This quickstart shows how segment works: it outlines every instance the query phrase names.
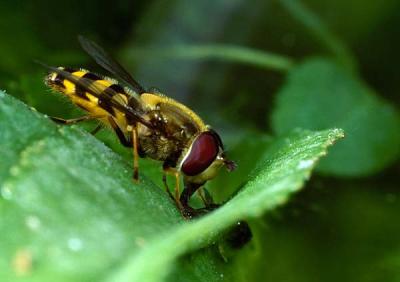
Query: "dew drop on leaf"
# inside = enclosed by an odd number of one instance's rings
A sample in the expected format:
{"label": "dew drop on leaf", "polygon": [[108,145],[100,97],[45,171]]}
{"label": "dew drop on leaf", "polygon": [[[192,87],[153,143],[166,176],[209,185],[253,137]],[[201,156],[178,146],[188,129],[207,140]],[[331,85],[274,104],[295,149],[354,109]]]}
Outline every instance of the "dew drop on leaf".
{"label": "dew drop on leaf", "polygon": [[1,196],[6,200],[10,200],[12,197],[12,192],[10,187],[6,185],[2,185],[4,186],[1,189]]}
{"label": "dew drop on leaf", "polygon": [[68,240],[68,248],[72,251],[76,251],[74,252],[81,250],[83,245],[83,243],[81,239],[74,237],[69,239]]}
{"label": "dew drop on leaf", "polygon": [[30,215],[26,217],[25,222],[28,228],[32,230],[33,231],[35,231],[39,229],[41,225],[41,221],[40,220],[37,216],[33,215]]}
{"label": "dew drop on leaf", "polygon": [[312,160],[301,160],[299,163],[297,168],[300,169],[306,169],[311,167],[314,163],[314,161]]}

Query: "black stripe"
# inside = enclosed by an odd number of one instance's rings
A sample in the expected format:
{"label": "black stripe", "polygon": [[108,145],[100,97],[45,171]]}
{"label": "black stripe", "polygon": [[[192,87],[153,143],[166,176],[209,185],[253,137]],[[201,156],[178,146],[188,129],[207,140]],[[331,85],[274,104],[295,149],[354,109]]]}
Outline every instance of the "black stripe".
{"label": "black stripe", "polygon": [[108,112],[113,116],[115,116],[115,111],[113,107],[112,107],[110,102],[109,104],[109,98],[103,93],[99,95],[98,105],[103,109]]}
{"label": "black stripe", "polygon": [[[86,89],[77,85],[75,85],[76,89],[75,91],[78,96],[84,99],[89,100],[89,99],[86,94]],[[101,78],[97,75],[93,73],[89,72],[87,72],[80,78],[82,78],[86,79],[91,80],[94,82],[98,80],[101,80]]]}
{"label": "black stripe", "polygon": [[86,100],[90,100],[89,99],[86,95],[86,92],[84,88],[80,87],[80,86],[75,84],[75,94],[79,97]]}
{"label": "black stripe", "polygon": [[[53,83],[58,86],[62,88],[65,88],[64,81],[64,77],[61,75],[59,74],[58,73],[52,81],[52,83]],[[62,70],[67,72],[72,73],[76,71],[77,70],[72,68],[66,67],[61,67],[58,69],[62,69]]]}
{"label": "black stripe", "polygon": [[88,79],[89,79],[94,81],[103,79],[101,78],[97,75],[93,73],[89,72],[86,73],[86,74],[81,77]]}
{"label": "black stripe", "polygon": [[77,69],[68,67],[64,67],[61,69],[67,72],[72,73],[78,71]]}
{"label": "black stripe", "polygon": [[121,85],[117,84],[113,84],[108,87],[109,88],[113,90],[118,93],[126,94],[123,87]]}
{"label": "black stripe", "polygon": [[117,84],[112,84],[103,91],[99,96],[99,98],[98,105],[112,115],[115,116],[115,110],[112,106],[110,102],[110,100],[114,95],[121,94],[125,94],[123,87]]}
{"label": "black stripe", "polygon": [[[86,94],[86,89],[83,87],[76,84],[75,85],[75,94],[81,98],[86,100],[90,100],[89,99]],[[87,73],[85,75],[80,78],[84,78],[84,77]]]}
{"label": "black stripe", "polygon": [[[89,99],[86,94],[86,89],[82,87],[78,86],[80,85],[75,85],[75,89],[76,95],[86,100],[90,100]],[[102,78],[95,74],[90,72],[86,72],[81,78],[82,78],[86,79],[91,80],[94,82],[98,80],[101,80]]]}

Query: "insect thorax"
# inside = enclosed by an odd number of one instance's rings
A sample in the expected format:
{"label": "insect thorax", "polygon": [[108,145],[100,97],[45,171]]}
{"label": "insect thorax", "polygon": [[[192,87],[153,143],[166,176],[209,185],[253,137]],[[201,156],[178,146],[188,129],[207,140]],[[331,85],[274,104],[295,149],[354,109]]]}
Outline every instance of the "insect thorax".
{"label": "insect thorax", "polygon": [[155,125],[160,131],[151,130],[139,123],[138,132],[141,153],[146,156],[155,160],[164,161],[168,160],[174,163],[179,158],[182,151],[190,141],[193,135],[188,133],[182,126],[174,122],[168,115],[157,110],[151,110],[146,115],[146,119],[150,121],[151,124]]}
{"label": "insect thorax", "polygon": [[141,99],[144,104],[148,106],[145,119],[151,122],[158,130],[151,130],[140,124],[139,125],[139,131],[140,151],[145,155],[156,160],[169,162],[174,168],[176,163],[181,156],[182,152],[187,149],[195,136],[205,127],[200,118],[184,106],[170,98],[156,94],[146,93],[141,95]]}

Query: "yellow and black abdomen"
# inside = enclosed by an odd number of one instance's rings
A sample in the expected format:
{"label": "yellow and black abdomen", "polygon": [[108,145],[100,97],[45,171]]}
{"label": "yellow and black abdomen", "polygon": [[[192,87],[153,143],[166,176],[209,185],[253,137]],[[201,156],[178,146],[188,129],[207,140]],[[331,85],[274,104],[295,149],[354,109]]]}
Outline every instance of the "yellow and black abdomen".
{"label": "yellow and black abdomen", "polygon": [[[61,69],[69,73],[76,78],[83,79],[90,82],[92,86],[90,91],[79,85],[77,85],[61,75],[53,72],[46,76],[45,83],[51,88],[66,95],[74,104],[86,111],[91,115],[97,117],[106,124],[108,124],[108,117],[112,115],[122,131],[125,131],[127,125],[126,122],[125,114],[112,106],[111,100],[113,100],[119,104],[124,105],[128,104],[129,97],[125,89],[114,80],[107,77],[103,77],[83,69],[74,69],[59,67]],[[105,90],[109,88],[112,89],[111,93],[113,93],[112,97],[110,97],[110,91]]]}

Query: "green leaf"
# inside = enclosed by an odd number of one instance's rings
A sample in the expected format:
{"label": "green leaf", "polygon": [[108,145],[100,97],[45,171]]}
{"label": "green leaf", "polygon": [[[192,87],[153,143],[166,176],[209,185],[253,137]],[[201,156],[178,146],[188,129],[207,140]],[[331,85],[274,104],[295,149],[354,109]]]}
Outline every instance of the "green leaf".
{"label": "green leaf", "polygon": [[398,112],[390,105],[377,97],[375,93],[358,78],[328,60],[320,59],[311,59],[293,69],[289,74],[287,82],[278,94],[275,109],[272,114],[272,125],[276,133],[280,135],[298,127],[313,130],[321,130],[333,127],[339,127],[344,129],[346,133],[346,139],[333,149],[328,158],[324,159],[317,168],[323,173],[341,176],[358,176],[376,173],[396,160],[399,156],[400,150],[400,120]]}
{"label": "green leaf", "polygon": [[234,172],[227,172],[226,170],[222,170],[217,177],[208,183],[207,184],[208,191],[212,193],[213,197],[216,202],[222,202],[234,195],[237,189],[248,181],[249,175],[263,157],[263,153],[267,150],[273,141],[273,138],[265,134],[262,134],[256,131],[248,130],[243,136],[239,136],[236,132],[234,136],[224,135],[224,143],[229,144],[231,139],[237,139],[236,144],[227,145],[227,154],[229,158],[235,161],[238,167]]}
{"label": "green leaf", "polygon": [[[17,275],[29,277],[29,281],[97,281],[132,253],[137,253],[145,245],[150,243],[153,236],[171,229],[184,221],[172,202],[164,192],[142,175],[140,185],[134,184],[131,176],[132,172],[128,164],[92,136],[75,128],[67,127],[58,127],[52,122],[0,91],[0,186],[1,190],[0,209],[0,248],[2,254],[0,258],[0,275],[4,281],[13,281]],[[213,271],[221,260],[214,254],[200,254],[192,258],[194,262],[201,260],[202,264],[189,265],[180,277],[190,277],[198,281],[204,278],[215,281],[217,277]],[[207,275],[197,276],[200,268]],[[19,266],[24,260],[27,267]]]}
{"label": "green leaf", "polygon": [[[140,184],[132,184],[130,165],[93,137],[75,127],[58,127],[44,117],[0,91],[0,155],[2,159],[0,166],[0,212],[0,247],[2,251],[0,266],[2,279],[9,281],[20,275],[28,281],[124,281],[160,281],[169,273],[168,279],[175,281],[217,281],[229,273],[215,249],[208,246],[215,241],[220,233],[240,219],[256,217],[286,201],[290,194],[300,189],[320,157],[325,154],[328,146],[344,134],[338,129],[319,132],[300,131],[273,143],[268,151],[263,152],[256,170],[241,192],[224,206],[211,214],[200,219],[188,222],[183,219],[164,191],[142,174]],[[183,255],[199,249],[201,250],[179,259]]]}
{"label": "green leaf", "polygon": [[326,149],[337,139],[343,137],[343,131],[336,129],[319,132],[300,131],[275,142],[265,154],[262,161],[261,160],[250,179],[237,196],[213,213],[198,220],[182,225],[171,233],[167,234],[161,234],[154,244],[149,245],[138,254],[134,254],[122,268],[107,281],[161,281],[163,276],[167,273],[169,266],[173,260],[188,251],[211,244],[217,234],[242,219],[258,217],[268,210],[272,210],[287,201],[289,196],[301,188],[305,180],[309,178],[311,171],[320,157],[326,154]]}

